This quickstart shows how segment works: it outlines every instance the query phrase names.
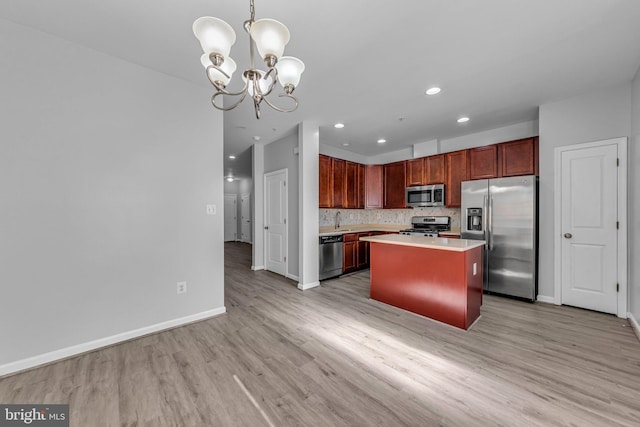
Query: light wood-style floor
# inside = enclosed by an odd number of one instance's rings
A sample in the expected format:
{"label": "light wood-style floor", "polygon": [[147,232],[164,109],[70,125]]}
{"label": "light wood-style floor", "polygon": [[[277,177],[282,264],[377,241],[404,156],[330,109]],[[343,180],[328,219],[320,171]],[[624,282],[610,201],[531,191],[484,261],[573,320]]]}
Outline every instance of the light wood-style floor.
{"label": "light wood-style floor", "polygon": [[318,288],[300,292],[293,282],[271,273],[250,271],[250,245],[227,242],[225,264],[226,315],[118,345],[0,380],[0,403],[70,403],[72,426],[496,426],[640,426],[640,345],[627,321],[615,317],[568,307],[526,303],[485,295],[481,319],[466,332],[368,299],[368,271],[325,282]]}

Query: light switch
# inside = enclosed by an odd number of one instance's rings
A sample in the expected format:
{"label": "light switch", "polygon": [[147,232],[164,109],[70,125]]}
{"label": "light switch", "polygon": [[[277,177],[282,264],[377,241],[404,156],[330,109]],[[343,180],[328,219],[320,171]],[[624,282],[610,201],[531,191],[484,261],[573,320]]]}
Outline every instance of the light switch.
{"label": "light switch", "polygon": [[477,273],[477,263],[473,263],[473,275],[475,276]]}
{"label": "light switch", "polygon": [[209,205],[206,205],[206,211],[207,215],[215,215],[216,213],[216,205],[211,204],[207,204]]}

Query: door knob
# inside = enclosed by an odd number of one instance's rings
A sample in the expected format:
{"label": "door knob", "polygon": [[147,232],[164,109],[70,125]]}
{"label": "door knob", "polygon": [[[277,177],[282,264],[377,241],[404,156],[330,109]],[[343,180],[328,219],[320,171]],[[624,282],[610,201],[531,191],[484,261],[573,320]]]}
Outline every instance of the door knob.
{"label": "door knob", "polygon": [[267,230],[270,228],[267,226],[265,226],[264,229]]}
{"label": "door knob", "polygon": [[567,240],[568,239],[572,238],[572,234],[570,233],[565,233],[564,236]]}

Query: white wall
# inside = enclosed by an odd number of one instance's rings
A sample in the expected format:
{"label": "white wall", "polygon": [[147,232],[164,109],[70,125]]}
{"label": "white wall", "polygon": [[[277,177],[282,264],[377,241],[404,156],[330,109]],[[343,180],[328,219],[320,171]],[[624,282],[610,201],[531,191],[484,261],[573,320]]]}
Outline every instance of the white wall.
{"label": "white wall", "polygon": [[629,229],[629,261],[630,275],[629,279],[630,293],[630,312],[637,321],[640,320],[640,171],[637,170],[640,165],[640,69],[639,69],[632,83],[632,97],[631,131],[629,163]]}
{"label": "white wall", "polygon": [[[224,309],[223,254],[222,114],[210,106],[208,90],[34,30],[0,19],[0,118],[0,282],[2,286],[0,317],[0,374],[8,372],[28,358],[148,327]],[[188,282],[188,293],[176,295],[176,284],[179,280]],[[205,216],[205,204],[217,204],[219,215]]]}
{"label": "white wall", "polygon": [[440,153],[450,152],[469,148],[478,147],[514,140],[527,138],[539,135],[539,122],[535,120],[515,124],[459,137],[439,141],[440,149]]}
{"label": "white wall", "polygon": [[[554,281],[554,178],[554,149],[557,147],[630,135],[630,126],[631,86],[627,83],[594,91],[580,96],[540,106],[539,124],[540,134],[539,144],[540,156],[540,184],[539,217],[540,223],[539,240],[539,295],[553,298],[555,290]],[[630,188],[634,191],[632,184]]]}
{"label": "white wall", "polygon": [[298,134],[292,134],[269,144],[264,147],[264,174],[283,169],[288,170],[288,230],[288,275],[297,278],[299,273],[299,214],[298,210],[299,198],[299,172],[298,155],[294,153],[294,148],[298,147]]}

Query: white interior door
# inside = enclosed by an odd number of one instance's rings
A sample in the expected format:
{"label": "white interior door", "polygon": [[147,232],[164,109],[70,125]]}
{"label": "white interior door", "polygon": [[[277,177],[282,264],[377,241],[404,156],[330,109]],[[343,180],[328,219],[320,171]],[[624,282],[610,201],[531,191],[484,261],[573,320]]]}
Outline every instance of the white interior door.
{"label": "white interior door", "polygon": [[618,265],[617,254],[618,176],[617,172],[618,146],[614,144],[565,151],[561,152],[561,281],[561,303],[565,304],[614,314],[618,313],[617,274]]}
{"label": "white interior door", "polygon": [[251,209],[250,194],[241,194],[241,241],[248,243],[252,243],[251,234],[252,225],[251,222]]}
{"label": "white interior door", "polygon": [[224,241],[233,241],[237,240],[237,198],[236,194],[224,194]]}
{"label": "white interior door", "polygon": [[286,219],[288,206],[287,189],[287,169],[265,174],[265,216],[264,220],[265,232],[265,265],[267,270],[286,276],[287,272],[287,230]]}

